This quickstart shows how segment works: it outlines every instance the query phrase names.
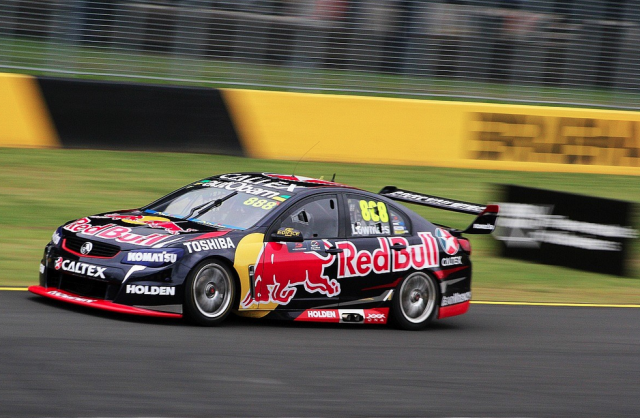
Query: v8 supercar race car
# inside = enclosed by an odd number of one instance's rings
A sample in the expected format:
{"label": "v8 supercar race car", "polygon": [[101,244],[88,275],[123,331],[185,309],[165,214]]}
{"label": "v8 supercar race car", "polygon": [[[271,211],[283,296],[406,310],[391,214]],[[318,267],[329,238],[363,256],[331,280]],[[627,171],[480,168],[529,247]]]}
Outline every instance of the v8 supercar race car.
{"label": "v8 supercar race car", "polygon": [[[303,177],[262,173],[234,173],[214,176],[189,184],[140,209],[104,213],[71,221],[57,229],[45,249],[40,268],[40,285],[28,288],[33,293],[66,302],[115,312],[162,317],[184,317],[199,325],[219,325],[232,311],[242,316],[339,323],[384,324],[390,321],[403,329],[421,329],[432,319],[459,315],[467,311],[471,297],[471,245],[462,233],[484,234],[493,232],[498,210],[496,205],[485,206],[416,193],[389,186],[376,194],[332,182]],[[424,205],[478,215],[470,227],[463,231],[433,224],[401,205],[398,201]]]}

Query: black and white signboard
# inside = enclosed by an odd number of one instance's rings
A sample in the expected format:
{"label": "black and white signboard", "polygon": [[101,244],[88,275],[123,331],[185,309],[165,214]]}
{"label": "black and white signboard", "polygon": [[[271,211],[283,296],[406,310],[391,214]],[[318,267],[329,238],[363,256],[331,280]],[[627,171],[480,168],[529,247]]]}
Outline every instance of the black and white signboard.
{"label": "black and white signboard", "polygon": [[502,256],[547,264],[558,265],[595,272],[624,276],[629,274],[627,262],[632,240],[638,237],[638,232],[632,225],[633,213],[633,204],[628,202],[512,185],[500,185],[503,195],[496,229],[493,235],[500,243]]}

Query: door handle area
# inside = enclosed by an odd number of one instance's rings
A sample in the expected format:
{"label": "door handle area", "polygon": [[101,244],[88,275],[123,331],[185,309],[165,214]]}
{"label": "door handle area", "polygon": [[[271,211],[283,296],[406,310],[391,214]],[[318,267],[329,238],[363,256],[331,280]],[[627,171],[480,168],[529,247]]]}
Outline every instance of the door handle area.
{"label": "door handle area", "polygon": [[403,250],[407,248],[407,246],[403,244],[395,244],[390,246],[391,249],[397,251]]}
{"label": "door handle area", "polygon": [[333,254],[341,253],[345,250],[339,248],[333,247],[331,247],[326,249],[326,253]]}

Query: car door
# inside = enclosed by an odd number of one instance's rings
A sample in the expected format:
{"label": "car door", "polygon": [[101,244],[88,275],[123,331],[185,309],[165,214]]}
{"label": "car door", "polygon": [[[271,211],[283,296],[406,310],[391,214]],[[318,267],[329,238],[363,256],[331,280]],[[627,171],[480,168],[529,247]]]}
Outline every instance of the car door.
{"label": "car door", "polygon": [[[279,217],[269,229],[266,236],[266,242],[259,266],[255,274],[256,291],[260,309],[272,309],[277,308],[295,310],[337,304],[340,292],[340,286],[332,271],[336,258],[335,242],[341,235],[339,200],[337,194],[323,194],[299,202]],[[300,242],[283,242],[277,238],[272,238],[273,232],[287,228],[291,231],[299,231],[304,239]]]}
{"label": "car door", "polygon": [[377,305],[390,296],[389,291],[397,286],[405,271],[410,267],[407,263],[410,258],[410,247],[414,240],[411,237],[411,227],[409,219],[401,210],[374,196],[349,192],[345,197],[346,217],[346,239],[336,243],[336,247],[342,251],[338,265],[338,275],[342,288],[339,302],[342,309],[361,304],[370,304]]}

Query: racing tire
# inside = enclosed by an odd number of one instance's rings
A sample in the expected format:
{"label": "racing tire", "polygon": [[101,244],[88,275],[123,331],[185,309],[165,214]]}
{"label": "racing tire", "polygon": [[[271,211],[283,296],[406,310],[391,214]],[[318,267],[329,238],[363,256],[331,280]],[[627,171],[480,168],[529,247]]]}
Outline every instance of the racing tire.
{"label": "racing tire", "polygon": [[393,324],[400,329],[411,330],[419,330],[424,328],[433,318],[437,310],[437,303],[439,295],[437,283],[432,277],[423,272],[414,272],[399,283],[392,298],[392,312],[391,319]]}
{"label": "racing tire", "polygon": [[235,300],[236,288],[234,277],[228,267],[218,261],[206,260],[197,265],[189,274],[185,284],[185,298],[183,311],[185,319],[194,324],[205,326],[217,326],[225,320],[231,311]]}

